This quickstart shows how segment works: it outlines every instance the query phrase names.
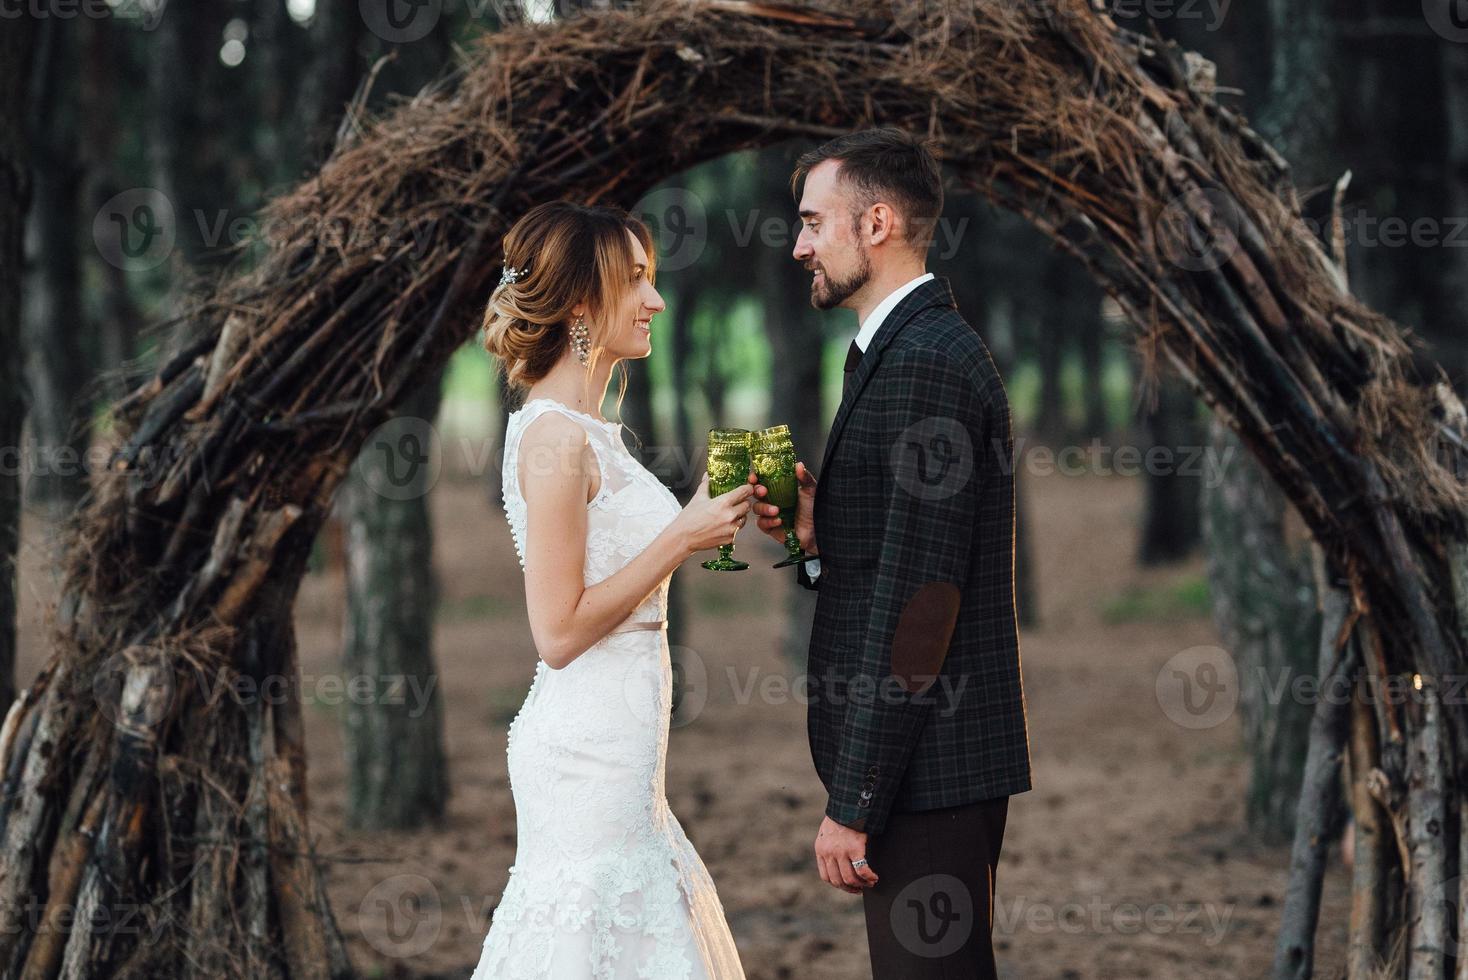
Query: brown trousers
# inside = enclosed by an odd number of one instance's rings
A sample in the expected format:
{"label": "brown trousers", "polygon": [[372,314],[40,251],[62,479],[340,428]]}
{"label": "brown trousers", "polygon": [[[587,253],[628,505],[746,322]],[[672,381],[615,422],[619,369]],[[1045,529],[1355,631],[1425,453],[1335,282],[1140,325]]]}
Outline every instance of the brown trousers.
{"label": "brown trousers", "polygon": [[866,856],[880,883],[862,892],[873,980],[996,980],[992,940],[994,883],[1010,797],[1006,796],[959,806],[927,811],[891,814],[881,833],[868,839]]}

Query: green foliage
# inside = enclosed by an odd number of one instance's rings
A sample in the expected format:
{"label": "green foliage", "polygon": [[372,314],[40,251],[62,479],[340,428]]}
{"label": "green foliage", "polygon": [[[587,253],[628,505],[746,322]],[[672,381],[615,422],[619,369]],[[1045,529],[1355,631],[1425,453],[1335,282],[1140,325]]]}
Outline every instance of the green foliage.
{"label": "green foliage", "polygon": [[[1115,343],[1107,343],[1103,351],[1102,388],[1108,426],[1114,428],[1125,427],[1134,414],[1132,404],[1134,393],[1131,361],[1125,349]],[[1016,364],[1004,381],[1011,404],[1016,430],[1032,424],[1038,412],[1041,375],[1038,360],[1026,356]],[[1078,352],[1070,352],[1063,358],[1060,377],[1063,404],[1068,422],[1078,427],[1084,423],[1084,365]]]}
{"label": "green foliage", "polygon": [[436,620],[441,623],[471,622],[496,618],[510,614],[518,607],[500,598],[484,594],[474,594],[451,599],[442,597],[436,605]]}
{"label": "green foliage", "polygon": [[463,344],[450,359],[444,374],[443,397],[445,401],[452,399],[484,404],[494,391],[494,373],[496,369],[491,356],[482,348],[477,331],[475,336]]}
{"label": "green foliage", "polygon": [[1210,592],[1206,577],[1200,574],[1185,577],[1166,585],[1152,588],[1129,587],[1120,595],[1107,600],[1102,607],[1102,619],[1109,625],[1137,622],[1174,622],[1210,616],[1211,612]]}
{"label": "green foliage", "polygon": [[313,538],[310,552],[308,556],[306,569],[308,573],[319,573],[325,569],[327,560],[326,533],[329,525],[324,523]]}
{"label": "green foliage", "polygon": [[[652,356],[643,364],[627,364],[630,370],[646,370],[651,387],[654,413],[663,421],[671,419],[677,399],[686,399],[696,428],[712,423],[710,407],[702,395],[710,386],[709,370],[716,370],[724,387],[725,424],[756,424],[768,411],[773,366],[763,318],[769,302],[783,305],[822,347],[823,402],[829,407],[839,401],[845,342],[854,330],[854,319],[848,311],[826,312],[811,310],[806,296],[767,297],[760,279],[761,250],[791,248],[799,220],[785,185],[788,149],[741,152],[702,164],[649,189],[648,196],[679,187],[697,196],[706,211],[706,244],[694,264],[660,274],[657,285],[668,307],[655,322]],[[487,405],[493,404],[496,366],[483,350],[477,332],[452,356],[445,374],[443,420],[457,431],[475,432],[488,427]],[[1033,330],[1020,329],[1014,361],[1004,378],[1019,430],[1031,424],[1038,410],[1039,370],[1033,351]],[[1125,427],[1133,414],[1133,366],[1122,343],[1108,339],[1104,350],[1102,385],[1110,427]],[[1077,350],[1065,353],[1061,374],[1062,396],[1067,416],[1078,426],[1082,424],[1085,367]],[[681,303],[693,303],[684,352],[685,391],[673,391],[671,326]],[[997,244],[971,226],[957,259],[982,265]],[[792,231],[790,241],[762,242],[758,227],[773,218]],[[1000,302],[1009,288],[1002,273],[984,273],[989,301]],[[935,271],[949,275],[960,274],[947,263],[934,263]],[[616,376],[605,410],[615,415]],[[1020,313],[1017,329],[1032,319]]]}

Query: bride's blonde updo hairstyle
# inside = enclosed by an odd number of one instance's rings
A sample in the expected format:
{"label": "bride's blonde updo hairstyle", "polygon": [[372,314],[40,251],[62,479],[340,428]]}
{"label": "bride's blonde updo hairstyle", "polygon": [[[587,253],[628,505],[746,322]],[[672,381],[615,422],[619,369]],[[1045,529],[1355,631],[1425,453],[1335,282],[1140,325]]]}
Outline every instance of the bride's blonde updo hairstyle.
{"label": "bride's blonde updo hairstyle", "polygon": [[503,265],[524,272],[517,280],[496,287],[483,317],[484,348],[502,363],[508,385],[521,390],[544,378],[570,344],[574,307],[584,300],[587,304],[586,327],[590,338],[592,367],[603,348],[603,332],[618,326],[605,321],[618,310],[633,282],[635,259],[626,232],[638,237],[649,258],[648,279],[654,279],[653,237],[645,223],[620,208],[558,201],[540,204],[523,214],[503,239]]}

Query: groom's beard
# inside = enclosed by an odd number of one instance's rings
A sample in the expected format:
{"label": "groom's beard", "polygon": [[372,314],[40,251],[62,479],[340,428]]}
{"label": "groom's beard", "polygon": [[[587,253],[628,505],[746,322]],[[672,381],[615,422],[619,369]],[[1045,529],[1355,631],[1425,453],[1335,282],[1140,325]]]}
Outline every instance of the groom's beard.
{"label": "groom's beard", "polygon": [[813,307],[823,310],[836,308],[870,281],[872,270],[868,254],[864,249],[860,252],[858,268],[852,275],[842,280],[833,280],[827,271],[824,277],[824,286],[812,285],[811,300]]}

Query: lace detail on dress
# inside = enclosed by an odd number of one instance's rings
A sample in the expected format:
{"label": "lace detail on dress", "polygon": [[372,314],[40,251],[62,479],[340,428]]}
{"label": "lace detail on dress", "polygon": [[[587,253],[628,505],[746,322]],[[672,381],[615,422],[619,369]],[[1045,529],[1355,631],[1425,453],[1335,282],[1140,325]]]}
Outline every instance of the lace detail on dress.
{"label": "lace detail on dress", "polygon": [[[596,497],[588,504],[588,527],[584,582],[587,587],[608,577],[645,549],[681,509],[676,496],[629,453],[621,438],[621,423],[602,421],[549,398],[530,399],[508,419],[502,468],[502,498],[522,571],[525,567],[527,518],[525,502],[520,488],[518,467],[520,438],[528,425],[546,411],[558,411],[583,425],[598,461],[602,481]],[[626,621],[630,622],[666,619],[667,580]]]}
{"label": "lace detail on dress", "polygon": [[[744,974],[712,880],[666,801],[664,778],[673,678],[665,630],[610,633],[560,671],[538,660],[531,689],[509,729],[507,751],[517,822],[516,858],[471,980],[633,980],[743,980]],[[518,444],[527,424],[546,411],[561,411],[584,426],[597,455],[603,484],[589,506],[585,584],[602,581],[643,550],[681,510],[676,498],[624,448],[618,423],[603,422],[551,399],[533,399],[508,419],[502,475],[506,513],[523,570],[527,534],[526,507],[518,479]],[[669,575],[627,621],[665,619]]]}

